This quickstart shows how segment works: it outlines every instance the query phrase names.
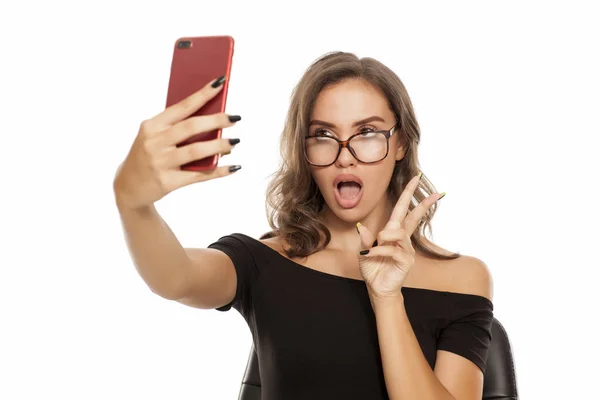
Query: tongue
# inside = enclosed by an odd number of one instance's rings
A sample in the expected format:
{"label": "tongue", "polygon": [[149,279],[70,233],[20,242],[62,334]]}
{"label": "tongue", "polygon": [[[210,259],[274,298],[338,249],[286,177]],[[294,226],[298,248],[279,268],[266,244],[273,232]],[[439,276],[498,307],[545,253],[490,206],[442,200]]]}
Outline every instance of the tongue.
{"label": "tongue", "polygon": [[355,182],[344,182],[339,185],[339,189],[340,197],[346,199],[350,199],[356,197],[359,193],[361,188],[359,184]]}

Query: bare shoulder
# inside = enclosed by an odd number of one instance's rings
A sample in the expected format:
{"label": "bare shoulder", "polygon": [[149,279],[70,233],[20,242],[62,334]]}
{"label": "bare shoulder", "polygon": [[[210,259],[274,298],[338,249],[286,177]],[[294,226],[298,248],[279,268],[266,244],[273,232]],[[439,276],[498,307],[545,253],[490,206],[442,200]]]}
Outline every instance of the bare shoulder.
{"label": "bare shoulder", "polygon": [[[451,260],[433,260],[427,259],[423,262],[430,267],[423,268],[429,270],[428,274],[431,282],[436,282],[436,287],[452,292],[479,295],[493,301],[493,281],[491,273],[486,263],[477,257],[461,254],[458,258]],[[439,253],[450,256],[453,252],[440,247],[427,240],[427,245]]]}
{"label": "bare shoulder", "polygon": [[448,270],[450,274],[450,284],[454,292],[464,293],[478,295],[487,298],[493,302],[493,281],[491,273],[486,263],[475,257],[466,255],[462,255],[458,259],[452,260],[448,263]]}

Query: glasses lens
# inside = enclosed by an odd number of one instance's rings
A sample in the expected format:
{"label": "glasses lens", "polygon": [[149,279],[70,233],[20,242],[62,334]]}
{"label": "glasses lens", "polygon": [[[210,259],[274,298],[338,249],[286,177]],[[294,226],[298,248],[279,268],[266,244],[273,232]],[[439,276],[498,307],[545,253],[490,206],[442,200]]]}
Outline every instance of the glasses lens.
{"label": "glasses lens", "polygon": [[337,141],[331,138],[323,137],[309,137],[305,142],[307,159],[310,163],[316,165],[327,165],[333,163],[338,153],[339,146]]}
{"label": "glasses lens", "polygon": [[351,139],[350,145],[355,152],[358,159],[363,162],[367,163],[380,161],[386,156],[387,150],[387,138],[383,133],[377,132],[367,132]]}
{"label": "glasses lens", "polygon": [[[378,132],[367,132],[352,138],[349,144],[356,154],[358,160],[362,162],[369,163],[380,161],[386,156],[388,148],[388,143],[385,134]],[[330,137],[307,137],[305,142],[307,159],[311,164],[324,166],[332,164],[338,155],[339,145],[337,141]]]}

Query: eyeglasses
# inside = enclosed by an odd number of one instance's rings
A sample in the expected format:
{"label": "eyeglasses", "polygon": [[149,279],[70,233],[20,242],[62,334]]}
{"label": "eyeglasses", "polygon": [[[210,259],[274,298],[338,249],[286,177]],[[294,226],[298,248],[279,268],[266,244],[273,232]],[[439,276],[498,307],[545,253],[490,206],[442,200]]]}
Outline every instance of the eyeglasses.
{"label": "eyeglasses", "polygon": [[305,158],[311,165],[323,167],[331,165],[336,161],[344,147],[348,149],[353,156],[360,162],[368,164],[379,162],[387,156],[389,149],[389,139],[396,130],[397,125],[395,125],[389,130],[376,130],[365,128],[351,136],[348,140],[342,141],[332,136],[330,132],[324,129],[319,129],[312,135],[305,136]]}

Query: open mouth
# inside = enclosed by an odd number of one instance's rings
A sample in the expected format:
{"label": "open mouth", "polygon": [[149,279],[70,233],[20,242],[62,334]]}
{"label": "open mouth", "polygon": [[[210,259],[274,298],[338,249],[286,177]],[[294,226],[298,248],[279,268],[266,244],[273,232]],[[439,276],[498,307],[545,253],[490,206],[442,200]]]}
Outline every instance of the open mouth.
{"label": "open mouth", "polygon": [[338,183],[337,188],[341,198],[346,199],[351,199],[357,197],[363,187],[359,183],[352,181],[348,181],[346,182],[342,182]]}
{"label": "open mouth", "polygon": [[357,177],[353,175],[339,175],[334,181],[335,195],[337,202],[344,208],[351,208],[356,206],[362,197],[363,189],[362,191],[363,186],[362,181]]}

